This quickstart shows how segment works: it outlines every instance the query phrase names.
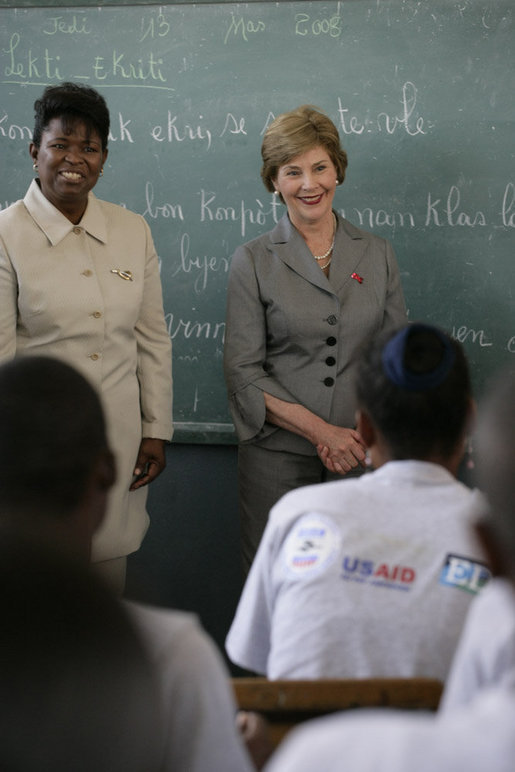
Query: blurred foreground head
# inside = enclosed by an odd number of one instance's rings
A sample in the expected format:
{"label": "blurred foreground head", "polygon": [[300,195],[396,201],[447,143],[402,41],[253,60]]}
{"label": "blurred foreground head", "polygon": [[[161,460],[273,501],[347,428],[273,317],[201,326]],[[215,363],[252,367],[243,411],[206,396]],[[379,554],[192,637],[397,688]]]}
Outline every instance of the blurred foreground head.
{"label": "blurred foreground head", "polygon": [[88,553],[92,535],[104,517],[108,492],[115,478],[114,459],[108,447],[104,416],[98,395],[86,379],[70,366],[59,360],[47,357],[35,356],[16,359],[0,366],[0,521],[2,525],[18,525],[26,532],[39,528],[42,534],[51,527],[51,538],[68,540],[77,552]]}
{"label": "blurred foreground head", "polygon": [[7,772],[152,772],[159,768],[160,720],[153,672],[138,638],[121,606],[85,567],[32,541],[28,542],[3,534],[0,538],[0,606],[2,610],[2,634],[0,638],[0,769]]}
{"label": "blurred foreground head", "polygon": [[493,542],[494,558],[498,572],[506,575],[515,583],[515,371],[511,370],[500,374],[492,385],[488,395],[480,407],[477,434],[477,467],[478,483],[487,496],[491,509],[489,516],[484,525],[487,541],[489,533]]}

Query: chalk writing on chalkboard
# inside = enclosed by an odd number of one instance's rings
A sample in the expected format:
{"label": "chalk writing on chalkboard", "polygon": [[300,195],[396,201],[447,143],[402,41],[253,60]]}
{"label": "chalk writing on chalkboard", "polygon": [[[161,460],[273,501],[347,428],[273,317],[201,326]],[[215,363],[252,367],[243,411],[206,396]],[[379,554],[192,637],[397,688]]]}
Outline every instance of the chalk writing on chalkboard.
{"label": "chalk writing on chalkboard", "polygon": [[339,2],[273,2],[104,6],[56,4],[52,7],[0,8],[0,207],[22,198],[33,174],[27,148],[31,139],[33,103],[46,85],[70,79],[94,86],[106,96],[111,114],[109,157],[95,194],[139,212],[150,224],[159,256],[167,323],[174,346],[175,418],[179,426],[178,438],[212,442],[233,440],[222,372],[226,283],[234,248],[273,227],[285,210],[264,188],[260,180],[260,147],[264,130],[278,113],[309,102],[326,111],[337,124],[350,161],[346,179],[335,196],[335,208],[356,225],[391,240],[397,255],[410,316],[440,324],[465,345],[478,394],[491,373],[514,359],[515,329],[513,240],[515,225],[515,172],[512,149],[515,118],[512,83],[515,61],[512,0],[415,3],[400,0]]}

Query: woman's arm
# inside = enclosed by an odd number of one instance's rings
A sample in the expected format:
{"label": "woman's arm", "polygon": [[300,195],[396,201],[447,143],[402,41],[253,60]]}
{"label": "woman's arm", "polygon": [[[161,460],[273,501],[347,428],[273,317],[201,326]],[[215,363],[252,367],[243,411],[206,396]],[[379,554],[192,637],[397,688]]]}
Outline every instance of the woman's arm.
{"label": "woman's arm", "polygon": [[17,284],[16,274],[7,254],[7,251],[0,236],[0,361],[11,359],[16,355],[17,294],[18,289]]}
{"label": "woman's arm", "polygon": [[146,233],[145,283],[139,318],[135,328],[138,356],[138,367],[137,371],[139,384],[143,434],[134,471],[136,478],[129,489],[134,490],[150,483],[162,472],[166,465],[165,442],[170,440],[173,432],[172,419],[172,385],[171,342],[164,316],[161,285],[157,257],[148,225],[143,220]]}
{"label": "woman's arm", "polygon": [[266,417],[269,422],[305,438],[315,446],[323,463],[330,471],[341,474],[347,473],[365,461],[365,445],[359,433],[353,429],[335,426],[327,422],[299,404],[284,401],[264,392],[264,396],[266,408]]}
{"label": "woman's arm", "polygon": [[224,370],[233,422],[240,442],[251,440],[263,430],[266,419],[266,409],[263,394],[266,390],[285,402],[295,402],[295,398],[266,369],[267,343],[267,325],[266,312],[255,267],[255,256],[253,250],[245,245],[238,248],[233,257],[229,278],[227,294],[226,325],[224,349]]}

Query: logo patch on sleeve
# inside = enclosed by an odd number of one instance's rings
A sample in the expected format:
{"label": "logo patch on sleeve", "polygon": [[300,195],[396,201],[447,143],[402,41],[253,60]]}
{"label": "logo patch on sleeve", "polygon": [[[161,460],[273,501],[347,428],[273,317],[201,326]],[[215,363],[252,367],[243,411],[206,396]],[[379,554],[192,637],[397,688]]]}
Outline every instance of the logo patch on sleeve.
{"label": "logo patch on sleeve", "polygon": [[322,515],[309,514],[303,516],[296,522],[286,540],[283,554],[286,568],[289,574],[297,576],[312,575],[321,571],[332,563],[338,553],[340,545],[340,533],[334,522]]}
{"label": "logo patch on sleeve", "polygon": [[491,577],[491,573],[484,563],[459,555],[447,554],[440,576],[440,584],[460,589],[476,595]]}

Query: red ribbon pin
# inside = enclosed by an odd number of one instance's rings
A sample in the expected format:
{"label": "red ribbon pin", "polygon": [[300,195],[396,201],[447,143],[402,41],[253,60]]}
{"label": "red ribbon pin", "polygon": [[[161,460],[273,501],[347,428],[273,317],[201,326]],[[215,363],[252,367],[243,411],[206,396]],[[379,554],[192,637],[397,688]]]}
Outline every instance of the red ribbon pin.
{"label": "red ribbon pin", "polygon": [[354,272],[351,274],[351,278],[352,278],[358,281],[360,284],[363,283],[363,279],[358,273]]}

